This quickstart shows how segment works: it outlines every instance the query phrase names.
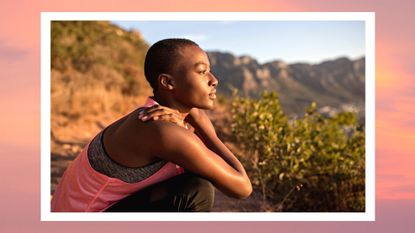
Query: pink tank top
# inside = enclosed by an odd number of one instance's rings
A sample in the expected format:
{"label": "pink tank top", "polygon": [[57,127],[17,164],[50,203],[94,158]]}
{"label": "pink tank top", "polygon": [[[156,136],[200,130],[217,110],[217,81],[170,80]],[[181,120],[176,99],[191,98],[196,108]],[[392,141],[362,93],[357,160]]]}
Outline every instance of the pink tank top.
{"label": "pink tank top", "polygon": [[[116,178],[112,178],[98,172],[90,165],[87,154],[89,142],[73,162],[69,165],[61,179],[51,201],[51,212],[99,212],[105,210],[122,199],[133,193],[153,184],[160,182],[175,176],[184,172],[183,168],[169,161],[155,173],[146,179],[136,183],[128,183]],[[148,107],[157,104],[153,99],[149,98],[143,107]]]}

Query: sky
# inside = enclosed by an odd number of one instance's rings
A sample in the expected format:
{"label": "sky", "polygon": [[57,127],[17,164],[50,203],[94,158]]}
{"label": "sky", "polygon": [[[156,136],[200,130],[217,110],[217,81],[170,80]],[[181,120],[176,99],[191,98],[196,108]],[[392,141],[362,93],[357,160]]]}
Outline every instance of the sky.
{"label": "sky", "polygon": [[[230,0],[214,0],[190,3],[186,0],[156,0],[140,2],[136,0],[38,0],[2,0],[0,14],[4,20],[0,20],[0,130],[0,173],[2,185],[0,189],[0,232],[14,233],[27,232],[80,232],[129,232],[133,231],[148,232],[239,232],[267,232],[347,233],[354,232],[377,233],[387,232],[404,233],[413,233],[415,228],[414,214],[415,208],[415,133],[415,45],[414,41],[415,35],[413,1],[367,0],[240,0],[237,4]],[[64,12],[66,11],[77,12],[87,12],[98,11],[103,12],[116,11],[121,12],[144,11],[160,12],[167,11],[248,11],[259,12],[263,11],[306,12],[375,12],[376,16],[376,153],[376,222],[370,222],[44,222],[40,221],[40,163],[41,157],[40,142],[41,120],[40,109],[40,94],[47,90],[41,89],[40,60],[40,12]]]}
{"label": "sky", "polygon": [[344,56],[354,59],[364,56],[365,52],[365,21],[349,21],[113,21],[113,23],[127,30],[133,29],[138,30],[149,44],[153,44],[159,40],[167,38],[185,38],[193,40],[206,50],[217,50],[234,54],[238,56],[249,55],[255,58],[261,63],[277,60],[282,60],[288,63],[302,62],[315,63]]}

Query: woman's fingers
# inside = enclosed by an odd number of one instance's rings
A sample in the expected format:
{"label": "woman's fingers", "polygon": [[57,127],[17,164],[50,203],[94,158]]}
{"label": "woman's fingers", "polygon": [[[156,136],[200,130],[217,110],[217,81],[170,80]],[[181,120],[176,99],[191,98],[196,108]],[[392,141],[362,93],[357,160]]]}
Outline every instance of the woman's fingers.
{"label": "woman's fingers", "polygon": [[174,120],[178,118],[178,117],[171,113],[166,112],[162,110],[157,110],[159,111],[154,111],[150,113],[145,115],[146,117],[147,115],[148,119],[159,120],[157,119],[170,120]]}
{"label": "woman's fingers", "polygon": [[150,111],[155,110],[160,108],[160,106],[158,105],[154,105],[150,107],[145,107],[140,109],[138,113],[139,115],[139,117],[144,115]]}
{"label": "woman's fingers", "polygon": [[159,120],[166,121],[178,124],[182,126],[183,126],[183,120],[180,116],[177,110],[174,110],[167,107],[156,105],[151,107],[144,109],[139,112],[138,118],[145,122],[151,119],[155,120]]}
{"label": "woman's fingers", "polygon": [[164,109],[156,109],[149,112],[144,112],[143,114],[139,115],[139,118],[144,119],[149,119],[153,118],[153,119],[157,120],[158,117],[163,116],[172,118],[176,117],[177,119],[179,116],[173,112],[167,111]]}
{"label": "woman's fingers", "polygon": [[158,112],[161,111],[165,113],[166,114],[172,113],[178,115],[179,115],[179,112],[178,111],[167,107],[162,106],[158,106],[156,107],[147,109],[145,112],[145,113],[150,114],[154,112]]}
{"label": "woman's fingers", "polygon": [[178,111],[167,107],[156,105],[153,106],[142,110],[139,114],[148,114],[148,115],[153,113],[154,112],[162,111],[167,114],[170,113],[178,114],[179,113]]}
{"label": "woman's fingers", "polygon": [[158,105],[153,105],[153,106],[140,109],[138,113],[138,118],[144,120],[149,119],[151,118],[149,114],[149,112],[159,109],[160,109],[160,106]]}

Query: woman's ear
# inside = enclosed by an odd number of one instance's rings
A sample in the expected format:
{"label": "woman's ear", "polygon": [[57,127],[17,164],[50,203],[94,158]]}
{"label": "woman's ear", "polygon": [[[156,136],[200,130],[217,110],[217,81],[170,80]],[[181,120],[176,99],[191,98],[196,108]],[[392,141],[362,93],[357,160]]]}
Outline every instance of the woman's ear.
{"label": "woman's ear", "polygon": [[160,74],[159,77],[159,81],[160,87],[166,90],[172,90],[174,89],[174,85],[172,76],[168,74]]}

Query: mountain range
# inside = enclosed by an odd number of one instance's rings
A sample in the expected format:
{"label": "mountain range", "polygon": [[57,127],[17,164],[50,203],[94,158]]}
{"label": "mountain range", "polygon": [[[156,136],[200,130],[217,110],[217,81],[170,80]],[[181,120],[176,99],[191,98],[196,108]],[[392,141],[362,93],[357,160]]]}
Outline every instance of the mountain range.
{"label": "mountain range", "polygon": [[231,95],[232,87],[237,89],[240,94],[247,97],[256,98],[264,91],[276,91],[279,95],[282,106],[286,112],[291,113],[301,114],[310,103],[314,101],[321,107],[339,109],[347,107],[355,111],[360,112],[364,109],[365,91],[365,58],[363,57],[355,60],[351,60],[345,57],[325,61],[318,64],[298,63],[288,64],[280,60],[260,64],[257,60],[249,56],[236,56],[230,53],[212,51],[208,53],[212,70],[219,82],[218,89],[218,93],[228,96]]}

